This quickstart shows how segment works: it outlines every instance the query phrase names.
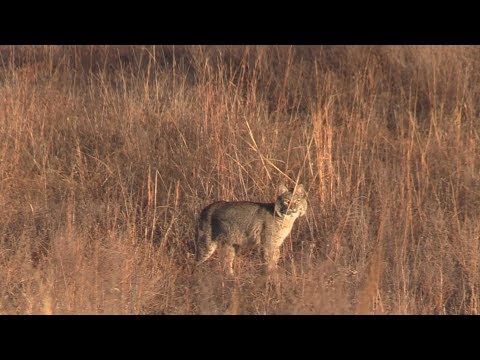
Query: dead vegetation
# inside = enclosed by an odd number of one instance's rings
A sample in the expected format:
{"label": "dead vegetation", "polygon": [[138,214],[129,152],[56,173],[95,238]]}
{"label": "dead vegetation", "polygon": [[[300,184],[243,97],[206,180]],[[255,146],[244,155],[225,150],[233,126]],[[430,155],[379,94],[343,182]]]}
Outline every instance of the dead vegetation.
{"label": "dead vegetation", "polygon": [[[479,308],[480,210],[479,150],[480,47],[465,46],[125,46],[3,46],[0,52],[0,314],[167,314],[222,313],[261,314],[477,314]],[[198,279],[192,279],[194,224],[201,208],[216,199],[272,201],[278,181],[303,181],[309,194],[309,213],[297,222],[282,248],[281,270],[272,285],[258,282],[258,260],[247,255],[239,258],[234,283],[224,280],[216,255],[206,265]]]}

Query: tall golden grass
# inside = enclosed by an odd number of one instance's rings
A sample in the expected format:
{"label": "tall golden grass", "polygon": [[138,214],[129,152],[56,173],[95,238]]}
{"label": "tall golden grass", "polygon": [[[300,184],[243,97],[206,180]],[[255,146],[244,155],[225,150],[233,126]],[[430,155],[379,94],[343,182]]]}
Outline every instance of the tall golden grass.
{"label": "tall golden grass", "polygon": [[[0,314],[416,314],[477,314],[479,310],[480,210],[480,47],[464,46],[2,46],[0,55]],[[298,220],[283,246],[279,272],[273,283],[258,283],[258,258],[246,253],[237,259],[233,284],[223,278],[217,254],[203,266],[199,281],[192,281],[195,223],[200,210],[214,199],[272,201],[279,181],[292,185],[297,180],[307,185],[309,204],[307,216]]]}

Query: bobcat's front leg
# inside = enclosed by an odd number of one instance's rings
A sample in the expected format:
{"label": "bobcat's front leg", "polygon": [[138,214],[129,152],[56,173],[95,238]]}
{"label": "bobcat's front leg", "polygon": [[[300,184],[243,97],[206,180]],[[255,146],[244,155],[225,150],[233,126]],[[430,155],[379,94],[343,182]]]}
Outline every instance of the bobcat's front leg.
{"label": "bobcat's front leg", "polygon": [[263,255],[264,267],[267,273],[268,272],[272,272],[276,269],[277,265],[280,255],[280,244],[278,244],[270,239],[270,241],[266,242],[263,247]]}

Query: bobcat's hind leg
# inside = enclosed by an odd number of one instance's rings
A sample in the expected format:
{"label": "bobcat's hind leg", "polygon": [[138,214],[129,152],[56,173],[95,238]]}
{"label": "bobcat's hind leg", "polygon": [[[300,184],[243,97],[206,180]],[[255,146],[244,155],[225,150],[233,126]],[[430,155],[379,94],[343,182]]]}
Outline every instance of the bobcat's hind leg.
{"label": "bobcat's hind leg", "polygon": [[213,254],[216,249],[218,244],[216,241],[212,241],[209,236],[201,231],[200,230],[197,237],[196,252],[196,264],[197,266],[201,264],[207,260]]}
{"label": "bobcat's hind leg", "polygon": [[222,247],[222,248],[224,267],[226,271],[229,275],[233,276],[234,272],[233,271],[233,264],[235,257],[235,253],[236,255],[235,249],[233,245],[229,245],[225,244]]}

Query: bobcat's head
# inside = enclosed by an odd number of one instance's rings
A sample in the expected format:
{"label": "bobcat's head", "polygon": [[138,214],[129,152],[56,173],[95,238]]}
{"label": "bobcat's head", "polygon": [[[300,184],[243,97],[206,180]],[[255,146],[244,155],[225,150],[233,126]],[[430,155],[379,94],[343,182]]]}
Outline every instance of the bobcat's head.
{"label": "bobcat's head", "polygon": [[290,190],[282,184],[278,187],[278,195],[275,204],[275,213],[279,216],[292,216],[296,217],[305,215],[307,208],[307,202],[306,200],[307,196],[304,188],[302,184],[298,185],[295,189]]}

